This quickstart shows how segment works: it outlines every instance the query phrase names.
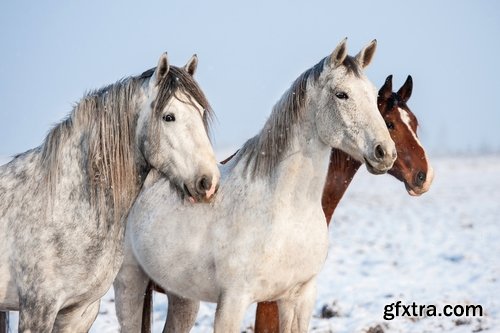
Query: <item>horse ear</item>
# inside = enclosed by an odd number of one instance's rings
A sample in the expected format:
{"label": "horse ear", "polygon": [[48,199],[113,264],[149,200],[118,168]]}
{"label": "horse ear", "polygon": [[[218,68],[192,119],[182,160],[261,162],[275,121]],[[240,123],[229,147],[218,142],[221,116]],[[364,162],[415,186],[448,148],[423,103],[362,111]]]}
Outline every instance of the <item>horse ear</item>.
{"label": "horse ear", "polygon": [[341,65],[346,57],[347,55],[347,37],[341,41],[335,49],[330,56],[328,60],[329,65],[335,68]]}
{"label": "horse ear", "polygon": [[413,84],[411,75],[408,75],[408,76],[405,82],[402,87],[401,87],[397,93],[404,102],[406,103],[410,98],[411,97]]}
{"label": "horse ear", "polygon": [[198,59],[196,54],[194,54],[188,61],[184,68],[192,77],[195,73],[197,68],[198,63]]}
{"label": "horse ear", "polygon": [[154,73],[155,80],[155,84],[158,85],[161,81],[164,77],[165,78],[169,71],[169,64],[167,54],[166,52],[161,55],[157,67]]}
{"label": "horse ear", "polygon": [[380,89],[378,93],[378,97],[383,99],[386,100],[390,98],[392,94],[392,75],[389,75],[386,79],[384,84]]}
{"label": "horse ear", "polygon": [[357,54],[355,58],[359,65],[363,68],[367,67],[370,63],[371,62],[375,52],[376,51],[377,41],[378,40],[374,39],[364,48]]}

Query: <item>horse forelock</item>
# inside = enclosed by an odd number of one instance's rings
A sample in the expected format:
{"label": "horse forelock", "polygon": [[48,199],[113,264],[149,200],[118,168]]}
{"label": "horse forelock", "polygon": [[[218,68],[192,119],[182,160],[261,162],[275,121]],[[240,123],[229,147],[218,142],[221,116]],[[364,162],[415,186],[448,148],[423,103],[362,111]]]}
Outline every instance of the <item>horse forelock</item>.
{"label": "horse forelock", "polygon": [[324,68],[324,58],[319,63],[307,70],[296,79],[291,86],[274,106],[270,116],[260,133],[246,142],[240,150],[236,157],[236,164],[241,160],[245,159],[245,170],[250,169],[253,177],[270,175],[282,159],[290,145],[294,129],[301,120],[304,113],[306,98],[307,87],[308,83],[314,84],[320,76]]}
{"label": "horse forelock", "polygon": [[[159,83],[158,94],[154,102],[154,112],[158,115],[166,106],[171,98],[178,98],[175,92],[180,92],[187,96],[188,101],[182,101],[190,104],[194,107],[197,107],[193,102],[194,99],[203,109],[203,121],[207,132],[210,130],[211,122],[214,116],[213,111],[205,95],[195,80],[185,69],[170,65],[168,74]],[[156,68],[153,68],[140,75],[144,78],[150,78],[153,74]]]}
{"label": "horse forelock", "polygon": [[348,74],[352,74],[356,77],[358,77],[358,78],[362,76],[362,70],[354,57],[347,55],[342,64],[346,69]]}

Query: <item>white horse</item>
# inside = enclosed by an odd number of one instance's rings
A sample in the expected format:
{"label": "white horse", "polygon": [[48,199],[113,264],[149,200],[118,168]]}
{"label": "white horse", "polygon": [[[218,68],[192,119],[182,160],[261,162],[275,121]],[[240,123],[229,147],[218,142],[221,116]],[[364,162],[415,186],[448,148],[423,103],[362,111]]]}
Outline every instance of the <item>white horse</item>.
{"label": "white horse", "polygon": [[20,310],[19,332],[87,332],[98,313],[99,300],[110,287],[123,259],[124,220],[149,171],[153,168],[170,180],[171,190],[192,201],[211,199],[217,187],[220,175],[207,133],[210,105],[192,77],[197,65],[197,59],[194,55],[183,69],[168,65],[167,55],[163,53],[156,68],[90,93],[78,102],[69,116],[50,131],[42,145],[17,156],[9,163],[0,167],[0,310]]}
{"label": "white horse", "polygon": [[345,39],[332,53],[301,75],[275,106],[269,119],[259,134],[248,141],[228,163],[220,166],[221,180],[219,192],[211,204],[188,205],[173,194],[168,179],[160,178],[155,171],[150,174],[128,217],[126,239],[126,257],[115,282],[116,308],[123,332],[139,332],[141,321],[143,296],[149,276],[170,294],[166,332],[188,332],[194,322],[200,301],[218,302],[215,319],[215,332],[238,332],[246,309],[254,301],[279,300],[281,332],[306,332],[308,327],[316,294],[316,277],[324,262],[327,252],[327,226],[321,205],[321,198],[328,166],[327,162],[331,147],[340,148],[365,163],[373,173],[382,173],[390,169],[396,157],[395,147],[377,107],[375,88],[362,72],[372,59],[376,46],[375,40],[354,57],[347,56]]}

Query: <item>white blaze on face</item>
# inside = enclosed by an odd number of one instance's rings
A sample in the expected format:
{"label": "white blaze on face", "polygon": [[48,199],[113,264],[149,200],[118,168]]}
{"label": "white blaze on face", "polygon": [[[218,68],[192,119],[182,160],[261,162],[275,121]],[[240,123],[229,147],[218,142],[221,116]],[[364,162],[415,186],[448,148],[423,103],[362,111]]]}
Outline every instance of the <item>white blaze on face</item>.
{"label": "white blaze on face", "polygon": [[398,108],[401,118],[403,122],[407,127],[410,132],[419,146],[423,149],[423,147],[415,132],[413,131],[410,122],[411,124],[411,121],[410,116],[409,116],[407,111],[403,109],[399,108]]}
{"label": "white blaze on face", "polygon": [[[413,130],[410,123],[411,123],[411,119],[407,111],[401,108],[398,108],[401,118],[403,122],[407,127],[410,132],[414,138],[416,143],[421,147],[423,152],[424,152],[424,157],[428,168],[426,178],[426,180],[422,186],[422,189],[424,192],[428,190],[433,180],[434,176],[434,172],[432,167],[429,162],[426,152],[416,134]],[[409,194],[416,195],[415,193],[411,193],[412,191]]]}

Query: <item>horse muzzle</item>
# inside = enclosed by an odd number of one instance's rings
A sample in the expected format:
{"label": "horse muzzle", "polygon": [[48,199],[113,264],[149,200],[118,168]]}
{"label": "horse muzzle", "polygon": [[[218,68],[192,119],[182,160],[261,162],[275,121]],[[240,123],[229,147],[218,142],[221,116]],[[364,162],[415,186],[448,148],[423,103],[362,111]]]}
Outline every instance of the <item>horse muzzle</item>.
{"label": "horse muzzle", "polygon": [[433,168],[429,165],[427,172],[422,171],[418,171],[413,178],[413,181],[411,185],[405,181],[405,186],[408,193],[412,196],[419,196],[425,193],[429,190],[434,178],[434,172]]}
{"label": "horse muzzle", "polygon": [[206,203],[211,202],[217,192],[219,187],[219,183],[217,179],[206,175],[204,175],[198,178],[197,178],[193,185],[184,185],[184,191],[187,196],[189,201],[193,203],[202,202]]}
{"label": "horse muzzle", "polygon": [[377,143],[373,147],[369,153],[363,157],[368,171],[373,174],[381,174],[385,173],[392,168],[393,164],[397,157],[397,153],[394,144],[390,144]]}

